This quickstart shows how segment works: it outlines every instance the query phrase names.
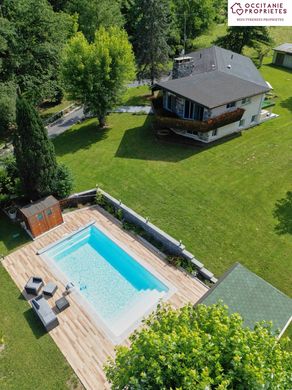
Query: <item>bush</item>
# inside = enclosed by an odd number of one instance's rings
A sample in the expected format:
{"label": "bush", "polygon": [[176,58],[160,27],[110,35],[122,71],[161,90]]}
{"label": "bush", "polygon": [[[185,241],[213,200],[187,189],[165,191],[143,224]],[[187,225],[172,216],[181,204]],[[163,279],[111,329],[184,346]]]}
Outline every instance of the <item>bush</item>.
{"label": "bush", "polygon": [[73,178],[71,173],[68,168],[64,165],[60,163],[57,167],[54,185],[53,186],[52,193],[58,198],[65,198],[71,193],[73,186]]}

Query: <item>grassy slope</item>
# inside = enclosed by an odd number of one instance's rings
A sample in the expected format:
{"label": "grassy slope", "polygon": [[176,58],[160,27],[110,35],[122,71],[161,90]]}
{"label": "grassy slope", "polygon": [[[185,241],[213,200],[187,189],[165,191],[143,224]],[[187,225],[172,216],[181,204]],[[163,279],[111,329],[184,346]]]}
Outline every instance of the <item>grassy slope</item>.
{"label": "grassy slope", "polygon": [[264,76],[271,82],[282,101],[276,106],[275,111],[281,114],[279,118],[245,132],[243,136],[215,147],[200,152],[184,146],[161,144],[155,140],[147,123],[152,120],[144,116],[121,115],[115,114],[109,118],[111,129],[103,131],[98,130],[94,119],[76,127],[55,139],[56,150],[60,160],[70,166],[76,178],[75,190],[82,190],[93,187],[97,183],[144,215],[148,215],[152,221],[185,243],[191,251],[219,276],[234,262],[240,261],[288,294],[291,283],[291,263],[289,259],[292,249],[291,236],[279,236],[275,231],[276,221],[273,217],[274,204],[291,189],[291,128],[292,122],[290,93],[291,89],[291,73],[266,66],[262,69]]}

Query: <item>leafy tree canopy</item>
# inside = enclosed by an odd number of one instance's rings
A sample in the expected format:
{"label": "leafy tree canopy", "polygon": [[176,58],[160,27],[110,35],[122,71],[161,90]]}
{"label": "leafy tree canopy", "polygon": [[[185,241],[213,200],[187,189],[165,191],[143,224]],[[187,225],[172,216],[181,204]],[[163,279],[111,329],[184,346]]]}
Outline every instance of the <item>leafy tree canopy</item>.
{"label": "leafy tree canopy", "polygon": [[154,80],[160,76],[161,72],[168,62],[170,49],[168,43],[169,23],[170,19],[169,0],[163,0],[157,1],[155,0],[136,0],[135,7],[135,13],[137,21],[135,27],[133,41],[140,78],[150,78],[153,85]]}
{"label": "leafy tree canopy", "polygon": [[189,305],[177,310],[166,306],[161,307],[145,321],[145,326],[130,337],[131,347],[118,346],[115,360],[110,360],[105,368],[107,377],[114,390],[129,389],[157,390],[178,389],[184,390],[229,389],[243,390],[248,389],[292,389],[292,354],[283,350],[283,345],[271,333],[271,326],[264,324],[256,324],[254,331],[242,326],[242,318],[237,314],[228,315],[228,308],[219,304],[211,306],[199,305],[195,308]]}
{"label": "leafy tree canopy", "polygon": [[205,31],[211,26],[214,21],[216,14],[216,9],[214,5],[214,0],[173,0],[175,6],[175,10],[177,17],[178,24],[180,28],[180,32],[182,39],[184,36],[184,19],[186,16],[186,36],[188,40],[192,40]]}
{"label": "leafy tree canopy", "polygon": [[107,27],[112,26],[122,27],[124,23],[120,8],[120,1],[116,0],[69,0],[65,8],[69,13],[76,13],[78,16],[78,21],[79,27],[89,42],[92,42],[94,39],[96,30],[101,26]]}
{"label": "leafy tree canopy", "polygon": [[10,81],[5,83],[0,83],[0,137],[5,138],[8,136],[11,130],[15,124],[15,111],[16,87],[14,83]]}
{"label": "leafy tree canopy", "polygon": [[86,109],[98,118],[101,126],[104,126],[106,113],[120,102],[125,89],[125,83],[135,77],[134,55],[126,32],[116,27],[109,27],[107,31],[104,27],[100,27],[96,33],[95,38],[93,43],[89,43],[80,31],[71,40],[64,51],[63,64],[63,77],[68,92],[72,98],[78,100],[84,104]]}
{"label": "leafy tree canopy", "polygon": [[273,43],[272,39],[270,36],[269,31],[267,27],[261,27],[257,26],[253,27],[241,27],[235,26],[233,27],[229,27],[225,36],[218,38],[215,42],[216,45],[220,46],[238,53],[242,53],[243,49],[247,46],[251,48],[258,48],[258,44],[263,44],[268,46]]}
{"label": "leafy tree canopy", "polygon": [[31,101],[38,102],[46,98],[53,96],[59,84],[58,77],[58,70],[60,62],[60,53],[66,41],[74,32],[76,28],[76,24],[73,17],[67,14],[54,12],[47,0],[4,0],[1,6],[2,17],[0,19],[0,76],[2,80],[7,81],[12,80],[17,83],[20,89]]}

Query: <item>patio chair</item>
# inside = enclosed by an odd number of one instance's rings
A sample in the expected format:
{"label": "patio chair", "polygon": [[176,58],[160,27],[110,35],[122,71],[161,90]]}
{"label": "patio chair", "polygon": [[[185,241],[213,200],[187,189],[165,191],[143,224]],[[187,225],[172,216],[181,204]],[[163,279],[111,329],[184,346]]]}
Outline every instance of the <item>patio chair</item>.
{"label": "patio chair", "polygon": [[44,283],[41,277],[36,277],[34,276],[29,279],[24,288],[27,293],[30,294],[37,295],[44,284]]}
{"label": "patio chair", "polygon": [[59,323],[58,319],[56,315],[42,294],[31,300],[31,304],[33,309],[43,324],[47,331],[49,331],[56,327]]}

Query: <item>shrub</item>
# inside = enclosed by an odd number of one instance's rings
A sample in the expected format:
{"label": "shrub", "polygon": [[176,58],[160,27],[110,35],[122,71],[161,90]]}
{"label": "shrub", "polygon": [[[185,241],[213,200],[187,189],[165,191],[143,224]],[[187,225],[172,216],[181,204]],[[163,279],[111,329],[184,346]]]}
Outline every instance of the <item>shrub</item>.
{"label": "shrub", "polygon": [[73,178],[71,173],[67,167],[68,166],[62,165],[64,164],[60,164],[57,166],[56,173],[53,187],[52,189],[52,193],[58,198],[65,198],[71,193],[73,186]]}

